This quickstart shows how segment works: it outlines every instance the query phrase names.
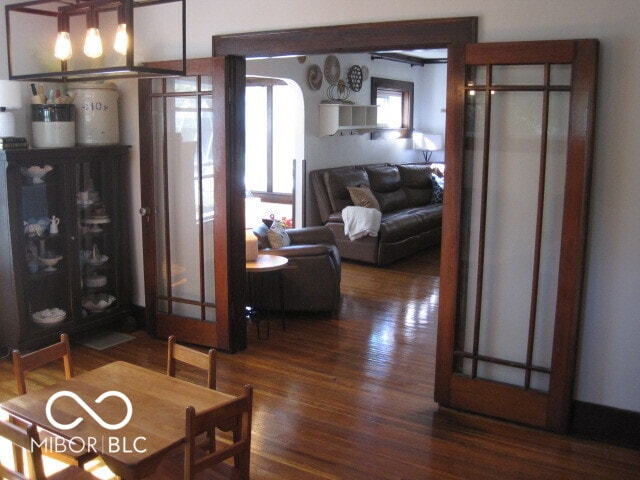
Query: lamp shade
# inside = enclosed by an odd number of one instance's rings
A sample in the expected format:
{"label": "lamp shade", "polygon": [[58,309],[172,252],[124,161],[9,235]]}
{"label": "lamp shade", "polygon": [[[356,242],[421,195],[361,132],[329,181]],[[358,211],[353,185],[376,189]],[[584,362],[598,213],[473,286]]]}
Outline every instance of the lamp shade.
{"label": "lamp shade", "polygon": [[22,95],[21,88],[22,86],[20,82],[5,80],[0,80],[0,108],[13,109],[18,109],[22,107]]}
{"label": "lamp shade", "polygon": [[428,151],[433,151],[442,150],[444,146],[444,139],[443,135],[439,134],[432,134],[419,132],[415,131],[413,134],[413,149],[417,150]]}

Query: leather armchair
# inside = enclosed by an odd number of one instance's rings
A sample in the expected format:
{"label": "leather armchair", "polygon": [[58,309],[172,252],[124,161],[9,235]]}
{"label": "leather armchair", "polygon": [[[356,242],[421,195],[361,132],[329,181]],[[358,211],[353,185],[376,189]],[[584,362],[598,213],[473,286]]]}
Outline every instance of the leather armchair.
{"label": "leather armchair", "polygon": [[292,245],[281,248],[270,248],[267,237],[268,227],[261,225],[253,230],[259,241],[260,253],[287,257],[289,261],[286,268],[279,272],[266,272],[263,280],[266,282],[255,301],[257,308],[276,311],[280,309],[279,281],[275,275],[281,274],[284,298],[284,311],[305,312],[334,312],[340,303],[341,260],[333,232],[327,227],[322,226],[286,230]]}

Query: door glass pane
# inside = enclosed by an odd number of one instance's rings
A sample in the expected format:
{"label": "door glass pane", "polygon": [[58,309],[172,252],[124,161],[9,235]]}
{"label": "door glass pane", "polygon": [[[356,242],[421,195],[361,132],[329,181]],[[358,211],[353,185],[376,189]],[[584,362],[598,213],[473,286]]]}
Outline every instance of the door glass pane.
{"label": "door glass pane", "polygon": [[[21,212],[20,225],[24,225],[24,236],[16,239],[16,243],[22,241],[20,250],[25,253],[24,262],[16,265],[16,278],[24,279],[17,285],[23,292],[25,313],[29,320],[27,330],[36,334],[48,327],[37,323],[51,314],[60,315],[65,314],[65,325],[74,320],[75,306],[70,294],[70,281],[81,283],[81,279],[74,276],[74,260],[78,255],[76,244],[68,239],[76,235],[75,225],[65,223],[65,182],[64,165],[51,163],[29,165],[15,169],[13,178],[8,177],[8,182],[11,186],[18,185],[14,199],[17,212]],[[59,223],[53,226],[52,221],[55,217]],[[21,268],[22,274],[17,273]]]}
{"label": "door glass pane", "polygon": [[492,67],[492,85],[542,85],[544,82],[544,65],[496,65]]}
{"label": "door glass pane", "polygon": [[170,278],[173,296],[196,301],[200,299],[200,259],[196,252],[199,252],[198,228],[199,214],[199,193],[196,188],[199,179],[197,148],[197,97],[192,97],[167,98],[167,128],[167,192],[169,199],[167,217],[170,241],[169,252],[171,260]]}
{"label": "door glass pane", "polygon": [[[211,94],[197,95],[158,96],[152,100],[154,128],[154,179],[155,183],[157,278],[159,302],[158,311],[199,319],[215,320],[213,303],[215,298],[214,269],[214,187],[212,116]],[[180,92],[191,91],[197,88],[197,77],[170,84],[171,90]]]}
{"label": "door glass pane", "polygon": [[[169,295],[168,263],[165,229],[166,225],[165,184],[166,171],[165,166],[163,149],[164,145],[162,141],[164,134],[164,119],[165,119],[163,107],[164,98],[152,98],[152,112],[153,130],[155,137],[153,144],[154,172],[154,195],[156,228],[157,288],[159,296],[165,296]],[[162,304],[158,303],[158,310],[162,312],[167,312],[167,309],[162,308]],[[154,86],[161,84],[161,80],[153,80]]]}
{"label": "door glass pane", "polygon": [[[214,303],[215,299],[214,270],[214,172],[213,145],[213,113],[211,96],[201,96],[201,144],[202,172],[201,179],[203,220],[202,218],[203,232],[203,257],[205,302]],[[207,314],[207,319],[214,320],[214,316]],[[208,313],[214,309],[207,309]]]}
{"label": "door glass pane", "polygon": [[550,74],[550,85],[558,85],[569,86],[571,83],[571,65],[551,65]]}
{"label": "door glass pane", "polygon": [[[541,238],[540,278],[536,310],[536,327],[533,349],[533,364],[551,368],[551,351],[549,347],[552,341],[555,312],[562,221],[562,210],[556,207],[564,203],[564,191],[565,181],[570,93],[566,92],[550,92],[549,97],[548,133],[543,216]],[[532,387],[546,390],[547,375],[539,379],[545,383],[536,387],[532,380]]]}
{"label": "door glass pane", "polygon": [[[550,368],[555,312],[562,218],[562,210],[557,208],[563,201],[566,161],[566,143],[568,132],[569,92],[548,92],[547,130],[543,132],[545,115],[545,91],[468,91],[466,106],[466,143],[463,173],[463,197],[461,274],[466,280],[458,298],[463,325],[456,341],[457,349],[473,360],[459,358],[456,370],[464,374],[520,386],[525,386],[525,371],[530,368],[531,378],[528,387],[543,390],[548,389],[548,373],[535,370]],[[510,79],[522,84],[530,82],[525,71],[537,78],[539,71],[534,68],[514,72]],[[488,152],[485,152],[485,131],[490,132]],[[542,153],[543,133],[547,133],[546,151]],[[475,78],[475,72],[469,71],[469,78]]]}
{"label": "door glass pane", "polygon": [[[538,178],[538,166],[540,155],[540,142],[539,137],[542,108],[542,94],[538,92],[497,92],[492,95],[490,152],[486,203],[485,248],[480,333],[480,354],[512,361],[525,362],[527,349],[529,310],[533,270]],[[478,375],[510,383],[522,382],[522,375],[512,369],[501,371],[498,378],[492,378],[488,370],[480,369]]]}

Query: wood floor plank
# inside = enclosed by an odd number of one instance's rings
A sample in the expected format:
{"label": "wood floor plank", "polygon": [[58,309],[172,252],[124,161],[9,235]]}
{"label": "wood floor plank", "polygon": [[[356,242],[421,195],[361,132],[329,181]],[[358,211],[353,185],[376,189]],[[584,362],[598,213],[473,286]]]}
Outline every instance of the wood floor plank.
{"label": "wood floor plank", "polygon": [[[255,324],[249,324],[249,347],[235,355],[218,354],[217,387],[224,392],[239,394],[245,382],[254,385],[254,406],[251,467],[253,480],[294,480],[551,479],[639,479],[640,457],[637,451],[549,433],[505,422],[438,408],[433,399],[439,280],[436,262],[430,256],[379,268],[344,262],[342,286],[343,298],[337,317],[322,315],[288,316],[286,331],[282,331],[279,321],[272,320],[270,340],[258,340]],[[72,346],[77,374],[115,360],[125,360],[163,373],[165,366],[166,342],[136,331],[135,339],[100,352],[78,344]],[[0,400],[17,395],[10,359],[1,359],[0,364]],[[40,388],[63,378],[61,369],[46,368],[30,374],[28,388]],[[202,384],[206,381],[197,371],[181,370],[184,379]]]}

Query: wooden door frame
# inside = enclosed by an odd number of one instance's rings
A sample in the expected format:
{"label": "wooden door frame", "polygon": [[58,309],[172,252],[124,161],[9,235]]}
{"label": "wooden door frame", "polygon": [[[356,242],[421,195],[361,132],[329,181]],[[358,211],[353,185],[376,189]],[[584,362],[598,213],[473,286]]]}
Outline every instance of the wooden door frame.
{"label": "wooden door frame", "polygon": [[[216,207],[222,203],[227,206],[225,224],[221,229],[216,222],[216,235],[227,235],[216,245],[215,258],[219,261],[224,258],[225,267],[219,270],[216,265],[216,292],[219,288],[218,282],[228,286],[231,351],[246,348],[246,320],[244,314],[244,293],[243,281],[245,273],[244,240],[241,223],[244,213],[244,152],[245,136],[244,113],[244,90],[245,58],[269,56],[369,52],[380,50],[400,49],[445,48],[449,45],[477,42],[477,17],[416,20],[346,25],[212,36],[212,54],[214,58],[214,110],[217,123],[214,129],[214,143],[217,149],[216,166],[216,179],[218,174],[218,163],[225,159],[225,165],[219,165],[226,173],[225,191],[220,191],[216,181]],[[215,95],[222,90],[225,95]],[[217,197],[224,194],[224,198]]]}

